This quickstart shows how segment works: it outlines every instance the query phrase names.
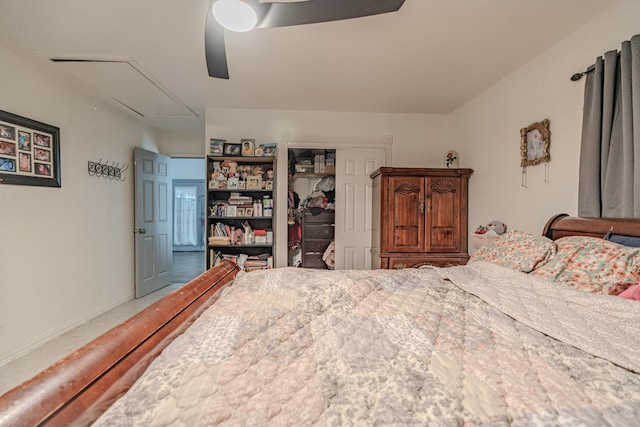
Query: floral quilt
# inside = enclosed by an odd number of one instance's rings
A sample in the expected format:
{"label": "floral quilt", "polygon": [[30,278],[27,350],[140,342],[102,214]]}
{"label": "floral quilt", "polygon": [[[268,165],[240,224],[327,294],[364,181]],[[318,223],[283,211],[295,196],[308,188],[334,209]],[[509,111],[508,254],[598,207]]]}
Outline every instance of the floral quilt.
{"label": "floral quilt", "polygon": [[289,268],[241,273],[220,299],[154,361],[135,385],[96,422],[96,426],[327,425],[548,426],[552,425],[603,426],[637,425],[640,415],[640,355],[638,302],[608,295],[591,294],[482,261],[461,267],[365,271],[323,271]]}

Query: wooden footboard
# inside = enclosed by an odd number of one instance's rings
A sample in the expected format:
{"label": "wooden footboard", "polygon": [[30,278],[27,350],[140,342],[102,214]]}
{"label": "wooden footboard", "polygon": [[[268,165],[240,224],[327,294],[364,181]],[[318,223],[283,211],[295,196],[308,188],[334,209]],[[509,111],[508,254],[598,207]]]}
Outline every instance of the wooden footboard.
{"label": "wooden footboard", "polygon": [[147,367],[171,341],[181,334],[205,309],[215,302],[222,288],[234,278],[239,269],[230,261],[223,262],[150,306],[136,315],[53,365],[41,373],[0,397],[0,426],[31,426],[44,424],[65,426],[89,424],[99,417],[116,399],[126,392]]}

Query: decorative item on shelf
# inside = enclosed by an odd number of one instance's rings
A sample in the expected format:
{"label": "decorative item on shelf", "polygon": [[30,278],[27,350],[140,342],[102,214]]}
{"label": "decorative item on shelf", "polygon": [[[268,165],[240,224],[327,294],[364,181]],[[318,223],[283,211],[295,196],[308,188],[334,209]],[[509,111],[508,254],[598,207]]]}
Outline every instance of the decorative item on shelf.
{"label": "decorative item on shelf", "polygon": [[92,176],[102,177],[121,181],[125,181],[126,179],[123,174],[129,167],[129,165],[121,165],[115,162],[110,164],[109,162],[103,163],[101,159],[97,162],[88,161],[88,174]]}
{"label": "decorative item on shelf", "polygon": [[227,189],[238,189],[239,180],[238,177],[229,177],[227,180]]}
{"label": "decorative item on shelf", "polygon": [[263,144],[260,144],[257,148],[261,150],[259,155],[256,152],[256,156],[260,155],[261,156],[267,157],[271,157],[275,156],[277,145],[276,143],[267,143]]}
{"label": "decorative item on shelf", "polygon": [[445,167],[451,169],[455,169],[459,168],[459,155],[456,151],[450,150],[446,152],[445,157]]}
{"label": "decorative item on shelf", "polygon": [[224,155],[233,156],[240,156],[241,154],[241,149],[242,145],[237,143],[226,143],[225,141],[224,145],[224,149],[223,153]]}
{"label": "decorative item on shelf", "polygon": [[227,141],[223,139],[219,139],[211,138],[210,143],[210,155],[215,156],[222,156],[224,151],[224,145]]}
{"label": "decorative item on shelf", "polygon": [[251,175],[247,177],[246,188],[247,189],[262,189],[262,177],[257,175]]}
{"label": "decorative item on shelf", "polygon": [[255,143],[255,139],[242,139],[241,142],[242,150],[241,154],[243,155],[241,156],[254,156]]}

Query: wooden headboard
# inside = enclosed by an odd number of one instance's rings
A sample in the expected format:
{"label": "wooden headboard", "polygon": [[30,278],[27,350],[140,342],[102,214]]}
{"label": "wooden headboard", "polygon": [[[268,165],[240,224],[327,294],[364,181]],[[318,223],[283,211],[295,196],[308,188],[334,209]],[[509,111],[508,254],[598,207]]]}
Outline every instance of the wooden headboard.
{"label": "wooden headboard", "polygon": [[239,269],[237,265],[229,261],[224,261],[148,307],[136,315],[102,335],[34,377],[0,397],[0,426],[33,426],[46,424],[51,426],[88,425],[94,421],[119,397],[127,391],[156,356],[175,338],[188,328],[203,311],[217,300],[222,288],[234,278]]}
{"label": "wooden headboard", "polygon": [[612,230],[616,234],[640,237],[640,219],[600,218],[590,218],[572,217],[566,214],[558,214],[549,219],[543,230],[543,235],[553,240],[566,236],[578,235],[602,238],[608,231]]}

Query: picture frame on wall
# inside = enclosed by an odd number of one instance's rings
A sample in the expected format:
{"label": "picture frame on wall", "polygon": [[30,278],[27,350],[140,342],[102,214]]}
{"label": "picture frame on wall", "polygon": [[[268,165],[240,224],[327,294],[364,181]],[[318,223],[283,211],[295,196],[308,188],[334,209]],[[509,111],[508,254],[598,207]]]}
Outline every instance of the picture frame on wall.
{"label": "picture frame on wall", "polygon": [[61,187],[60,154],[60,131],[58,127],[0,110],[0,182],[7,184],[53,187]]}
{"label": "picture frame on wall", "polygon": [[521,167],[524,167],[549,162],[550,160],[550,123],[548,118],[542,121],[534,123],[520,130],[521,140]]}

